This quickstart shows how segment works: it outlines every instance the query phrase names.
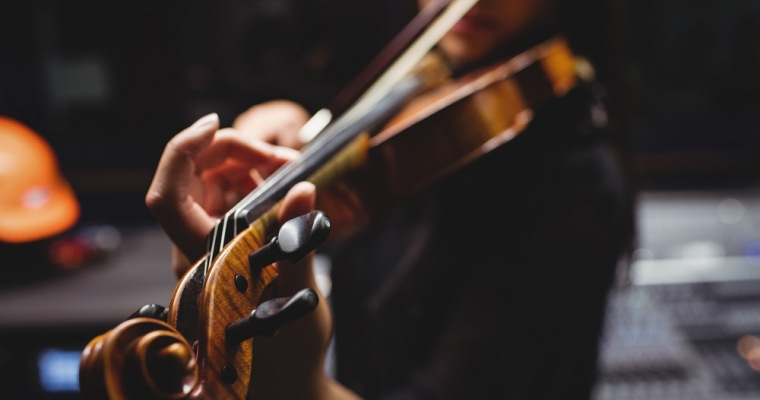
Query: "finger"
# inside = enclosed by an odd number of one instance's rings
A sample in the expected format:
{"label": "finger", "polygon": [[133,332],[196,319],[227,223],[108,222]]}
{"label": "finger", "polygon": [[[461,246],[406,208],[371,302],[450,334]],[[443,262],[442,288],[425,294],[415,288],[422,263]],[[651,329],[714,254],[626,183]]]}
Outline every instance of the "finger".
{"label": "finger", "polygon": [[171,248],[172,250],[172,267],[176,277],[181,278],[187,271],[192,265],[191,261],[185,255],[176,245],[172,244]]}
{"label": "finger", "polygon": [[225,182],[223,178],[221,180],[216,176],[209,175],[205,172],[201,174],[200,179],[197,183],[199,189],[193,192],[196,200],[203,205],[203,209],[211,216],[219,217],[229,209],[225,207],[224,198],[224,194],[229,185]]}
{"label": "finger", "polygon": [[204,187],[204,207],[211,215],[220,215],[229,210],[243,198],[258,186],[248,167],[238,162],[229,160],[220,166],[210,170],[204,171],[200,177]]}
{"label": "finger", "polygon": [[252,169],[246,164],[236,160],[229,160],[223,164],[210,170],[203,171],[202,178],[205,180],[223,182],[222,185],[228,190],[234,190],[246,194],[255,188],[259,182],[254,177]]}
{"label": "finger", "polygon": [[231,125],[240,131],[243,135],[263,140],[269,143],[299,149],[303,145],[298,136],[299,129],[309,120],[309,114],[307,110],[298,104],[287,100],[275,100],[253,106],[238,116]]}
{"label": "finger", "polygon": [[[289,296],[304,288],[310,288],[317,290],[316,282],[313,269],[313,252],[294,264],[286,261],[281,261],[277,263],[279,277],[275,282],[278,295],[283,296]],[[308,213],[314,210],[316,194],[315,188],[313,184],[306,182],[302,182],[295,185],[287,194],[283,200],[278,216],[278,220],[281,224],[291,219]]]}
{"label": "finger", "polygon": [[205,236],[212,229],[214,221],[189,194],[191,183],[195,177],[196,167],[194,160],[211,142],[219,126],[219,116],[214,113],[203,117],[171,139],[165,148],[146,196],[146,205],[174,243],[191,259],[199,258],[203,253]]}
{"label": "finger", "polygon": [[313,183],[304,181],[296,184],[289,190],[284,199],[278,215],[278,221],[281,223],[315,210],[316,189]]}
{"label": "finger", "polygon": [[220,165],[229,159],[233,159],[253,169],[259,170],[263,175],[267,176],[285,163],[298,157],[298,151],[289,148],[273,145],[257,139],[244,137],[234,130],[226,129],[218,133],[211,144],[196,160],[199,169],[209,169]]}

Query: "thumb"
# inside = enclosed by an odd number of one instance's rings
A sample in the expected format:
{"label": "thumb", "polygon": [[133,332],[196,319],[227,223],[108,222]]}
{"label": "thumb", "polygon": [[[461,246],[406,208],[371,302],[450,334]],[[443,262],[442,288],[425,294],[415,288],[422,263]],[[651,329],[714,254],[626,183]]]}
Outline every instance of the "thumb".
{"label": "thumb", "polygon": [[[277,293],[281,296],[289,296],[304,288],[310,288],[317,290],[313,267],[313,251],[294,264],[284,260],[277,263],[278,271],[278,278],[275,282]],[[309,213],[315,209],[316,191],[314,185],[308,182],[300,182],[293,187],[287,194],[284,199],[278,215],[278,222],[281,224],[293,218]]]}

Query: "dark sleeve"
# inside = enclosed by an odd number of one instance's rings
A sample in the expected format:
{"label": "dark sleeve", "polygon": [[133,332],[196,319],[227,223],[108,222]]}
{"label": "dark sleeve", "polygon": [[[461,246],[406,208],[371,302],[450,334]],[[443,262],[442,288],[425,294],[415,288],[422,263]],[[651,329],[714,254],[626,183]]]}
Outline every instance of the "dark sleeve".
{"label": "dark sleeve", "polygon": [[[533,160],[545,167],[521,178],[510,173],[501,194],[460,205],[466,207],[467,213],[448,215],[436,229],[437,255],[430,256],[438,266],[454,261],[455,266],[441,269],[442,274],[456,274],[452,284],[443,283],[451,278],[430,273],[427,279],[439,282],[450,289],[440,292],[419,286],[439,297],[447,309],[427,312],[446,320],[429,339],[435,343],[426,360],[410,373],[405,384],[381,399],[461,399],[465,398],[572,399],[589,398],[595,375],[598,339],[601,333],[606,296],[628,235],[627,202],[621,177],[611,155],[604,146],[591,146],[555,155],[551,160]],[[482,221],[467,230],[449,228],[469,225],[465,220]],[[457,190],[467,190],[476,183],[457,184]],[[435,298],[420,301],[435,309]],[[489,184],[498,184],[498,179],[491,175]],[[470,249],[461,253],[449,248]]]}

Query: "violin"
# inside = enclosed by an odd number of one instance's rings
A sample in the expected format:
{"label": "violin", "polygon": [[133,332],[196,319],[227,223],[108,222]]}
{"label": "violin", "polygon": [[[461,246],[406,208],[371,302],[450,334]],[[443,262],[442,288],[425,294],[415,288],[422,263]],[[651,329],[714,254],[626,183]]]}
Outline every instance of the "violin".
{"label": "violin", "polygon": [[[254,343],[260,336],[273,336],[279,327],[314,310],[319,300],[313,290],[306,288],[290,298],[269,299],[265,291],[277,278],[275,262],[285,259],[293,262],[319,247],[331,232],[345,232],[370,220],[373,216],[518,136],[530,122],[534,108],[566,93],[579,82],[574,56],[564,38],[556,37],[522,53],[454,79],[433,48],[437,41],[477,0],[451,0],[432,3],[415,18],[370,67],[332,109],[336,117],[305,146],[299,158],[284,165],[220,219],[208,237],[206,254],[179,281],[166,308],[148,304],[109,332],[92,339],[83,352],[80,367],[80,386],[83,399],[242,399],[256,387],[249,387]],[[317,186],[317,210],[279,225],[276,218],[281,199],[293,185],[306,179]]]}

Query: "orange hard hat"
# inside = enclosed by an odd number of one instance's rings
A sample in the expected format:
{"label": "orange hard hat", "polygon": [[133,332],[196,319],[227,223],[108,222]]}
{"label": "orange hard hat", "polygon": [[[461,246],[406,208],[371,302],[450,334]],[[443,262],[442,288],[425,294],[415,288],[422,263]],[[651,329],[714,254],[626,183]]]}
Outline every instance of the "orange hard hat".
{"label": "orange hard hat", "polygon": [[51,146],[40,136],[27,126],[11,118],[0,116],[0,241],[15,243],[39,240],[63,232],[72,226],[79,217],[80,210],[78,201],[70,185],[60,173],[57,158]]}

